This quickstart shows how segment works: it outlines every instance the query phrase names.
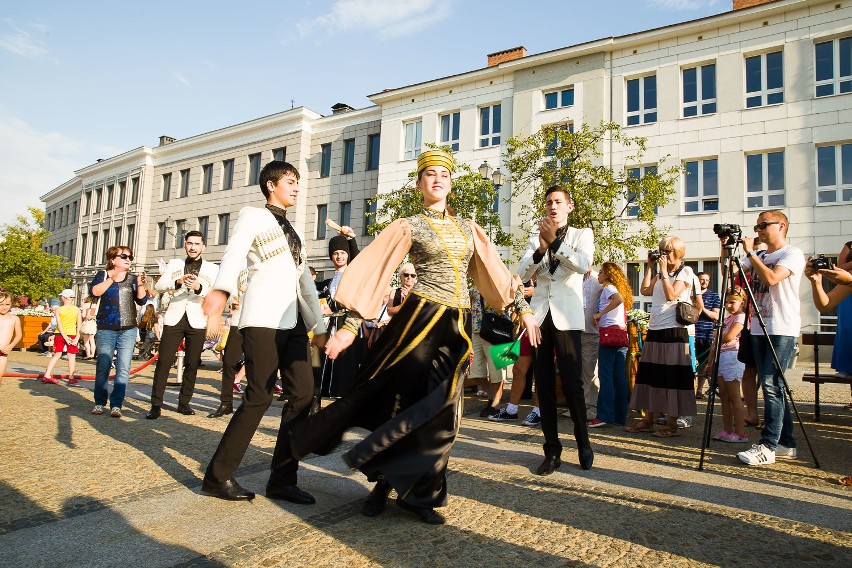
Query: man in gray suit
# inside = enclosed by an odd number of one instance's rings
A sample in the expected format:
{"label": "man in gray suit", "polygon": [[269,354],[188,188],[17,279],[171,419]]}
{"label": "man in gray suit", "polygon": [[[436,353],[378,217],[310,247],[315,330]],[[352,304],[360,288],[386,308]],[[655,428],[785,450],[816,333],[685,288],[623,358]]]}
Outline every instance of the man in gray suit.
{"label": "man in gray suit", "polygon": [[541,342],[534,352],[534,362],[542,428],[545,438],[544,449],[545,459],[536,471],[540,475],[550,474],[561,465],[561,444],[558,437],[555,383],[556,368],[554,362],[555,355],[574,428],[574,434],[578,445],[580,466],[584,469],[592,468],[593,453],[589,442],[582,377],[581,335],[585,327],[583,300],[583,276],[590,268],[595,254],[592,229],[579,229],[568,226],[568,216],[574,209],[574,203],[567,189],[560,186],[553,186],[547,190],[545,197],[545,217],[532,233],[519,267],[520,278],[525,281],[537,273],[538,283],[530,303],[541,329]]}

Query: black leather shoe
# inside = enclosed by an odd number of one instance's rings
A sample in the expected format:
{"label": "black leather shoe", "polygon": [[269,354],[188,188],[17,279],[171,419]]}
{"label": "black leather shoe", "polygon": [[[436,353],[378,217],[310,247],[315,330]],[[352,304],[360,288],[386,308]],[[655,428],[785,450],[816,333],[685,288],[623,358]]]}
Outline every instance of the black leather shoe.
{"label": "black leather shoe", "polygon": [[580,449],[579,454],[579,459],[580,465],[583,470],[587,470],[591,469],[593,464],[594,458],[594,454],[592,449],[589,447]]}
{"label": "black leather shoe", "polygon": [[218,408],[213,412],[207,415],[208,418],[217,418],[223,416],[232,414],[234,411],[232,404],[220,404]]}
{"label": "black leather shoe", "polygon": [[176,412],[183,415],[194,415],[195,411],[188,405],[178,404],[177,409],[176,407]]}
{"label": "black leather shoe", "polygon": [[369,517],[373,517],[377,516],[383,512],[386,506],[386,501],[391,488],[389,483],[378,482],[373,489],[366,500],[361,511],[362,515]]}
{"label": "black leather shoe", "polygon": [[428,508],[411,505],[405,502],[401,498],[397,498],[396,502],[399,507],[415,514],[419,517],[422,522],[433,525],[444,524],[446,521],[445,517],[432,508]]}
{"label": "black leather shoe", "polygon": [[536,472],[537,475],[548,475],[553,473],[555,469],[559,468],[561,464],[561,460],[559,456],[545,456],[544,460],[537,469]]}
{"label": "black leather shoe", "polygon": [[149,411],[144,418],[149,419],[158,419],[161,415],[161,406],[157,405],[152,405]]}
{"label": "black leather shoe", "polygon": [[274,486],[267,484],[266,491],[266,498],[284,500],[297,504],[313,504],[316,502],[314,497],[305,491],[302,490],[295,485],[290,485]]}
{"label": "black leather shoe", "polygon": [[234,501],[243,500],[251,500],[255,497],[255,493],[242,488],[236,480],[232,477],[223,482],[217,482],[205,477],[202,484],[202,492],[221,499]]}

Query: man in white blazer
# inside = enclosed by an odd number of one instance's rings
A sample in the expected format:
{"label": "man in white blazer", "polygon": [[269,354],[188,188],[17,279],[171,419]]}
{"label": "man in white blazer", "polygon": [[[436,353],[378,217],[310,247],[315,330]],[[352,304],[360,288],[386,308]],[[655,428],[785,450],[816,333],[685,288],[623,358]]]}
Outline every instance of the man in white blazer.
{"label": "man in white blazer", "polygon": [[221,263],[218,277],[204,303],[204,312],[211,318],[221,315],[229,297],[237,297],[239,276],[245,266],[248,270],[246,290],[243,297],[239,324],[245,357],[247,386],[242,404],[233,415],[206,470],[202,486],[204,493],[227,500],[251,500],[255,494],[241,487],[233,477],[264,414],[273,399],[273,390],[279,371],[287,400],[283,410],[266,493],[267,498],[286,500],[298,504],[313,504],[314,497],[297,487],[298,461],[291,455],[289,429],[308,415],[314,389],[308,333],[314,331],[314,345],[324,347],[325,329],[315,284],[307,268],[304,237],[296,232],[286,217],[286,209],[295,205],[299,190],[299,173],[290,163],[273,160],[261,170],[260,187],[267,200],[265,208],[246,207],[242,209]]}
{"label": "man in white blazer", "polygon": [[206,334],[207,318],[202,309],[202,302],[218,275],[218,266],[201,258],[205,246],[203,234],[199,231],[190,231],[184,236],[185,259],[171,259],[155,285],[157,291],[170,294],[171,299],[164,317],[164,328],[160,339],[159,356],[154,375],[151,399],[151,407],[145,419],[156,419],[160,417],[166,383],[181,342],[185,340],[184,368],[177,409],[180,414],[191,415],[195,413],[189,405],[193,392]]}
{"label": "man in white blazer", "polygon": [[574,210],[574,204],[568,190],[554,185],[545,192],[545,217],[532,233],[519,267],[520,277],[524,282],[537,273],[537,284],[530,304],[541,329],[541,342],[534,352],[535,377],[544,437],[544,460],[537,470],[538,475],[550,474],[561,465],[562,446],[558,439],[554,354],[556,358],[574,428],[574,434],[578,445],[580,466],[584,469],[590,469],[593,461],[593,453],[589,442],[582,377],[581,335],[585,327],[583,299],[583,276],[590,268],[594,255],[593,230],[572,228],[567,223],[568,215]]}

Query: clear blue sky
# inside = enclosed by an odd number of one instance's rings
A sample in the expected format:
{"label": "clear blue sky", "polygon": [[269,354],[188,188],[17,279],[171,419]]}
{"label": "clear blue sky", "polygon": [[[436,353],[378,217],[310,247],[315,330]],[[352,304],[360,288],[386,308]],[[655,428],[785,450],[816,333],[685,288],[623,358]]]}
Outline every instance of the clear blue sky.
{"label": "clear blue sky", "polygon": [[487,54],[522,45],[531,55],[605,37],[631,33],[727,11],[732,9],[732,0],[570,0],[535,2],[471,0],[408,0],[242,1],[150,0],[146,2],[6,0],[0,14],[0,223],[10,223],[30,205],[42,207],[39,197],[73,177],[74,170],[140,146],[155,146],[161,134],[184,138],[289,109],[293,103],[329,115],[331,105],[341,101],[359,109],[370,105],[367,94],[485,67]]}

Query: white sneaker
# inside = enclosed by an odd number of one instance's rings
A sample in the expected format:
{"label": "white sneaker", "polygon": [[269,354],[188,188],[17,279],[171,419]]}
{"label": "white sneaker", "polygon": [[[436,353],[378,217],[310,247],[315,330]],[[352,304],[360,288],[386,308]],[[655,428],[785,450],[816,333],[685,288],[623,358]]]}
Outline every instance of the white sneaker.
{"label": "white sneaker", "polygon": [[793,447],[788,447],[778,444],[775,451],[775,458],[792,459],[797,459],[797,448]]}
{"label": "white sneaker", "polygon": [[738,453],[737,456],[743,463],[750,465],[767,465],[775,463],[776,453],[765,446],[761,444],[754,444],[751,449]]}
{"label": "white sneaker", "polygon": [[541,422],[541,418],[539,414],[535,411],[531,411],[522,423],[523,425],[532,427],[536,426],[540,426]]}

